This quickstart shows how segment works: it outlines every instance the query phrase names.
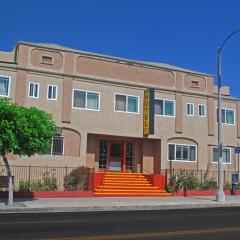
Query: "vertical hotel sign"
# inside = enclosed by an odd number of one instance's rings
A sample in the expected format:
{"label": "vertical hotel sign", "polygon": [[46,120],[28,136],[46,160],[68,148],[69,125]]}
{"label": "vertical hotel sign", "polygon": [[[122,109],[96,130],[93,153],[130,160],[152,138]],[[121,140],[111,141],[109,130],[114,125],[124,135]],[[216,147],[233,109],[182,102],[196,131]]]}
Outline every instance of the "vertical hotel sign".
{"label": "vertical hotel sign", "polygon": [[154,89],[150,88],[144,91],[144,112],[143,127],[143,131],[144,135],[154,134]]}

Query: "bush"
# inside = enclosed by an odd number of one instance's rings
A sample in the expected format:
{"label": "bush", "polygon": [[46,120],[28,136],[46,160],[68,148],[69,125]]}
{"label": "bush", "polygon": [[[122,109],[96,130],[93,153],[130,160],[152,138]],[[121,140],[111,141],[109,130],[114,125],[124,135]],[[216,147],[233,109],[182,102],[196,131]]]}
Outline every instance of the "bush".
{"label": "bush", "polygon": [[19,186],[18,190],[22,192],[35,191],[53,191],[57,189],[58,188],[57,184],[57,180],[56,177],[52,176],[50,176],[49,172],[44,172],[46,173],[43,173],[42,179],[36,180],[38,181],[21,181],[19,182]]}
{"label": "bush", "polygon": [[213,177],[209,178],[209,168],[207,168],[206,173],[205,171],[202,185],[202,189],[215,189],[217,184],[216,183],[216,182]]}
{"label": "bush", "polygon": [[172,180],[174,184],[175,191],[182,190],[188,190],[186,189],[193,190],[199,190],[201,189],[201,185],[199,181],[197,176],[194,175],[194,172],[184,170],[180,170],[180,173],[175,175]]}
{"label": "bush", "polygon": [[81,166],[77,168],[72,170],[69,174],[64,177],[64,189],[74,191],[72,190],[79,191],[83,191],[88,190],[88,184],[89,168],[88,168],[84,166]]}

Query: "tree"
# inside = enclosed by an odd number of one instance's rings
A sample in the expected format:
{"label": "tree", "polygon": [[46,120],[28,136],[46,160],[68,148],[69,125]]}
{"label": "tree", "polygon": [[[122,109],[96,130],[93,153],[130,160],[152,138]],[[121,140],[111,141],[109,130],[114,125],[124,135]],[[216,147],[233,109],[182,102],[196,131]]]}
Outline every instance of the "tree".
{"label": "tree", "polygon": [[11,205],[13,204],[13,189],[12,174],[7,157],[8,154],[10,153],[21,156],[31,156],[35,154],[43,154],[48,152],[51,146],[51,140],[56,131],[56,126],[53,120],[52,115],[46,112],[33,107],[28,108],[12,103],[8,99],[4,98],[0,98],[0,157],[1,155],[7,171],[8,179],[8,187],[9,191],[8,198],[8,204]]}

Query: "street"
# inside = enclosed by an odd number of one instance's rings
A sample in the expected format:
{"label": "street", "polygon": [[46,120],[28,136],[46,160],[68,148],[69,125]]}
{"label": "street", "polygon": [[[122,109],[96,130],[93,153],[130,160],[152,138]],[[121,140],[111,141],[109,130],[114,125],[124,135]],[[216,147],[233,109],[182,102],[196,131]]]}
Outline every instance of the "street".
{"label": "street", "polygon": [[23,239],[50,239],[69,240],[86,239],[90,240],[105,239],[181,239],[215,239],[219,240],[224,239],[228,240],[240,238],[240,207],[227,207],[229,208],[196,209],[149,211],[121,211],[109,212],[53,213],[36,213],[0,214],[0,240]]}

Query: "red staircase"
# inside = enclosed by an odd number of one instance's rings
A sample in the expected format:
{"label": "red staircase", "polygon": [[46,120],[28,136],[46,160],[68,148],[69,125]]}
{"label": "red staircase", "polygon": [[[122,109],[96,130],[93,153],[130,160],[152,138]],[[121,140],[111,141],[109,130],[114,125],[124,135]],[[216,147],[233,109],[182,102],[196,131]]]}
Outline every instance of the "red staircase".
{"label": "red staircase", "polygon": [[143,174],[138,173],[134,173],[112,172],[107,172],[104,174],[102,186],[101,185],[94,189],[94,196],[101,196],[105,197],[107,196],[111,197],[116,196],[171,196],[171,194],[170,193],[166,193],[166,191],[157,187],[152,185]]}

